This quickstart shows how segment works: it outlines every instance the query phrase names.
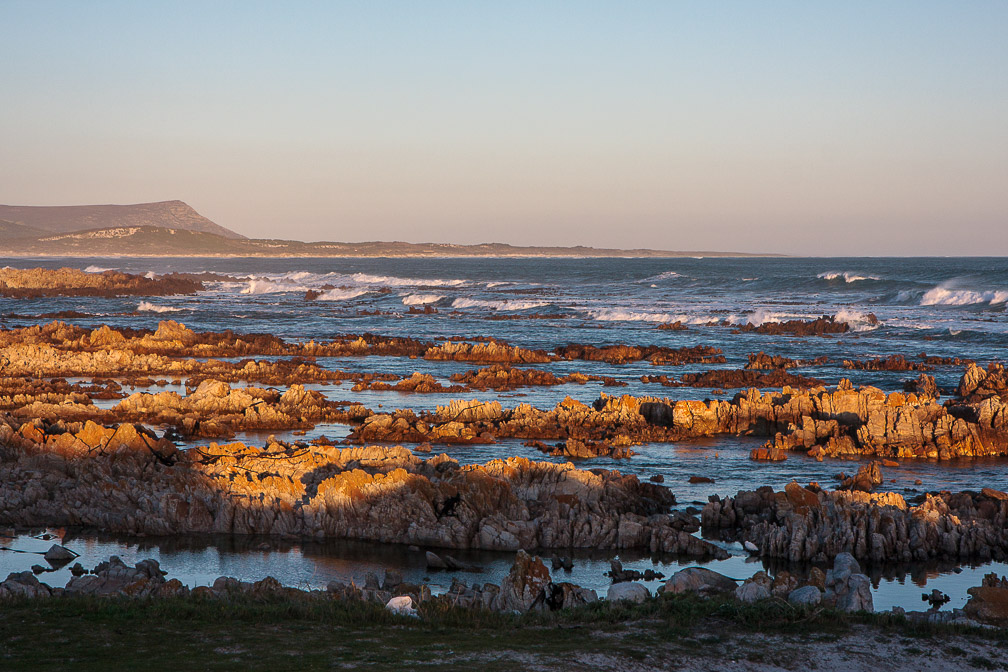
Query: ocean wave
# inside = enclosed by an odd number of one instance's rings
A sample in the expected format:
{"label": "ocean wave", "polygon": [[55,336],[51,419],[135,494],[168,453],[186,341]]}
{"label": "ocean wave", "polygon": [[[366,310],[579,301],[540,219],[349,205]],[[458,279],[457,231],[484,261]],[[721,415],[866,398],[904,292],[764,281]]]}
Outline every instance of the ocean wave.
{"label": "ocean wave", "polygon": [[329,301],[339,301],[352,299],[369,293],[368,289],[337,289],[326,290],[318,296],[318,300]]}
{"label": "ocean wave", "polygon": [[855,272],[847,271],[839,272],[835,271],[831,271],[818,274],[817,278],[829,281],[843,279],[848,284],[861,281],[872,280],[881,280],[881,277],[872,275],[860,275]]}
{"label": "ocean wave", "polygon": [[920,305],[925,306],[943,305],[948,306],[960,306],[984,304],[994,305],[1008,303],[1008,290],[977,290],[957,288],[946,282],[925,292],[921,298]]}
{"label": "ocean wave", "polygon": [[535,301],[507,300],[493,301],[463,298],[456,298],[452,304],[452,308],[485,308],[493,310],[509,311],[512,310],[525,310],[547,306],[549,302]]}
{"label": "ocean wave", "polygon": [[742,316],[732,315],[728,317],[726,321],[730,324],[734,324],[744,326],[748,324],[758,327],[765,323],[776,323],[791,319],[798,319],[803,316],[792,314],[776,313],[764,308],[759,308]]}
{"label": "ocean wave", "polygon": [[407,278],[392,276],[374,275],[362,273],[355,273],[349,276],[352,281],[358,283],[372,285],[379,285],[393,287],[458,287],[467,284],[467,281],[462,279],[429,279]]}
{"label": "ocean wave", "polygon": [[432,304],[444,298],[444,295],[432,294],[410,294],[402,297],[402,303],[407,306]]}
{"label": "ocean wave", "polygon": [[663,313],[631,310],[615,308],[616,309],[592,309],[585,311],[594,319],[600,321],[633,321],[666,323],[679,322],[686,324],[702,325],[712,321],[712,318],[691,316],[683,314]]}
{"label": "ocean wave", "polygon": [[84,272],[89,273],[103,273],[103,272],[115,270],[116,269],[106,267],[102,267],[95,265],[90,265],[84,269]]}
{"label": "ocean wave", "polygon": [[302,292],[308,289],[303,285],[297,285],[273,280],[265,278],[250,278],[247,284],[239,293],[249,295],[257,295],[284,292],[290,292],[295,291]]}
{"label": "ocean wave", "polygon": [[683,276],[679,273],[671,270],[636,281],[641,284],[648,283],[653,283],[680,277]]}
{"label": "ocean wave", "polygon": [[836,321],[848,323],[852,331],[858,332],[871,331],[878,328],[882,324],[876,317],[874,320],[867,314],[853,309],[845,308],[838,311],[835,315]]}
{"label": "ocean wave", "polygon": [[183,310],[181,308],[166,306],[161,306],[145,301],[141,301],[137,308],[137,312],[151,312],[158,313],[179,312]]}

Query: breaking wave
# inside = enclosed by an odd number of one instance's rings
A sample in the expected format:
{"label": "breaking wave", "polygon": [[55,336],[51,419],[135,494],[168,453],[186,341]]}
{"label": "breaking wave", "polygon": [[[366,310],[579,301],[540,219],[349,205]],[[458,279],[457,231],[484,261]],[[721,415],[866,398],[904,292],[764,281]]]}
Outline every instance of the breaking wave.
{"label": "breaking wave", "polygon": [[840,322],[847,322],[853,331],[858,332],[870,331],[878,328],[882,323],[876,318],[873,320],[868,314],[855,310],[846,308],[838,311],[835,315],[835,319]]}
{"label": "breaking wave", "polygon": [[402,278],[394,276],[373,275],[362,273],[355,273],[349,276],[352,282],[371,285],[377,285],[393,287],[423,287],[427,286],[434,287],[456,287],[465,285],[468,281],[461,279],[430,279]]}
{"label": "breaking wave", "polygon": [[84,272],[89,273],[103,273],[103,272],[115,270],[116,269],[105,267],[100,267],[96,265],[88,265],[84,270]]}
{"label": "breaking wave", "polygon": [[657,322],[661,323],[680,322],[687,324],[705,324],[711,320],[707,318],[689,316],[681,314],[663,313],[617,309],[592,309],[587,311],[592,318],[599,321],[626,321]]}
{"label": "breaking wave", "polygon": [[329,301],[339,301],[352,299],[369,293],[369,290],[363,289],[337,289],[339,288],[325,291],[318,296],[318,300]]}
{"label": "breaking wave", "polygon": [[308,288],[303,285],[297,285],[284,282],[276,281],[265,278],[250,278],[245,288],[241,290],[241,294],[252,295],[268,294],[273,293],[297,291],[302,292]]}
{"label": "breaking wave", "polygon": [[444,298],[444,295],[432,294],[410,294],[402,298],[402,303],[407,306],[432,304]]}
{"label": "breaking wave", "polygon": [[862,275],[849,271],[840,272],[832,271],[818,274],[817,278],[829,281],[843,279],[845,283],[850,284],[856,282],[870,280],[881,280],[882,278],[878,276],[868,275]]}
{"label": "breaking wave", "polygon": [[920,305],[925,306],[943,305],[948,306],[961,306],[983,304],[1003,304],[1008,302],[1008,290],[976,290],[956,288],[949,283],[944,283],[925,292],[921,298]]}
{"label": "breaking wave", "polygon": [[463,298],[458,298],[453,301],[452,308],[486,308],[486,309],[507,311],[512,310],[525,310],[547,306],[549,302],[535,301],[508,300],[492,301]]}
{"label": "breaking wave", "polygon": [[137,312],[151,312],[158,313],[179,312],[183,309],[177,307],[161,306],[145,301],[141,301],[137,308]]}

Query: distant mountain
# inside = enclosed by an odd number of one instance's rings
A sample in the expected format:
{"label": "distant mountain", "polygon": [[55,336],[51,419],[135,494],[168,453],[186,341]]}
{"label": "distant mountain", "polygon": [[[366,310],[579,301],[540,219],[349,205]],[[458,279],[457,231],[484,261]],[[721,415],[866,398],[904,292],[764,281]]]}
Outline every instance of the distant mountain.
{"label": "distant mountain", "polygon": [[0,256],[238,256],[261,257],[469,257],[546,256],[569,257],[675,257],[698,256],[767,256],[727,252],[695,251],[687,252],[663,250],[594,248],[581,246],[563,247],[535,247],[493,243],[466,245],[436,243],[378,242],[345,243],[339,242],[305,242],[288,240],[239,238],[176,228],[144,226],[119,226],[90,230],[16,237],[2,235],[4,229],[0,226]]}
{"label": "distant mountain", "polygon": [[[217,224],[199,214],[190,205],[178,200],[130,205],[51,206],[22,206],[0,205],[0,236],[6,237],[34,229],[39,232],[56,234],[88,230],[129,227],[157,227],[214,234],[231,239],[244,239],[241,235]],[[23,229],[10,226],[19,224]]]}

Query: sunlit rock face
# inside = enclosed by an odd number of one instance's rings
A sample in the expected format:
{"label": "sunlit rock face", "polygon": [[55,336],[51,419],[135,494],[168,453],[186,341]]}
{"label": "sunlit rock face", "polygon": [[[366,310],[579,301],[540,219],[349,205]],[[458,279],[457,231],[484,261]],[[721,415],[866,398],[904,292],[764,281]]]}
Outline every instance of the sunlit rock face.
{"label": "sunlit rock face", "polygon": [[237,443],[181,451],[142,427],[126,424],[109,429],[93,423],[47,426],[40,422],[20,425],[0,424],[0,444],[4,445],[0,473],[5,486],[0,493],[0,521],[18,525],[80,525],[124,533],[168,534],[202,532],[330,537],[462,548],[513,550],[524,548],[636,548],[706,557],[724,557],[724,552],[685,531],[690,521],[667,515],[674,498],[666,488],[614,472],[580,470],[569,464],[540,463],[517,457],[464,467],[444,455],[422,460],[404,448],[271,445],[261,449]]}

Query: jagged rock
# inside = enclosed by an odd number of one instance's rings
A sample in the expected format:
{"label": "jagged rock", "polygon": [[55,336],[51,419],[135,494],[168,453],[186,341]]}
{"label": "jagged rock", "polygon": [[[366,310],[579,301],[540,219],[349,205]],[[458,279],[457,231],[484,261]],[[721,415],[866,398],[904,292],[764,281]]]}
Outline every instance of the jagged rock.
{"label": "jagged rock", "polygon": [[641,603],[645,601],[651,597],[650,591],[643,584],[630,582],[614,583],[608,588],[606,598],[608,602],[627,601]]}
{"label": "jagged rock", "polygon": [[876,486],[882,484],[884,480],[882,474],[879,461],[873,460],[868,464],[860,467],[856,475],[852,477],[848,477],[844,474],[840,474],[838,478],[841,482],[841,489],[848,490],[856,490],[864,492],[872,492]]}
{"label": "jagged rock", "polygon": [[916,379],[904,383],[904,391],[914,393],[919,397],[929,397],[935,399],[939,398],[940,392],[934,377],[922,372]]}
{"label": "jagged rock", "polygon": [[753,492],[742,491],[732,498],[712,498],[702,512],[703,534],[754,542],[762,556],[784,558],[791,562],[824,562],[844,552],[874,563],[923,561],[930,558],[990,560],[1008,558],[1008,530],[1003,523],[1008,517],[1008,500],[973,492],[927,494],[911,505],[900,495],[892,492],[872,494],[855,491],[814,492],[793,482],[781,494],[765,487]]}
{"label": "jagged rock", "polygon": [[531,556],[524,551],[518,551],[515,561],[507,577],[501,583],[499,599],[501,610],[523,612],[535,609],[545,608],[544,604],[552,583],[549,571],[539,557]]}
{"label": "jagged rock", "polygon": [[164,574],[156,560],[150,559],[139,562],[132,568],[123,563],[118,556],[112,556],[109,561],[101,563],[93,570],[93,574],[74,577],[68,582],[65,590],[67,594],[76,594],[98,596],[114,595],[139,597],[152,595],[165,583]]}
{"label": "jagged rock", "polygon": [[969,588],[968,593],[971,597],[963,609],[966,615],[981,622],[1001,626],[1008,625],[1008,578],[1003,577],[999,579],[995,573],[991,573],[984,576],[981,586]]}

